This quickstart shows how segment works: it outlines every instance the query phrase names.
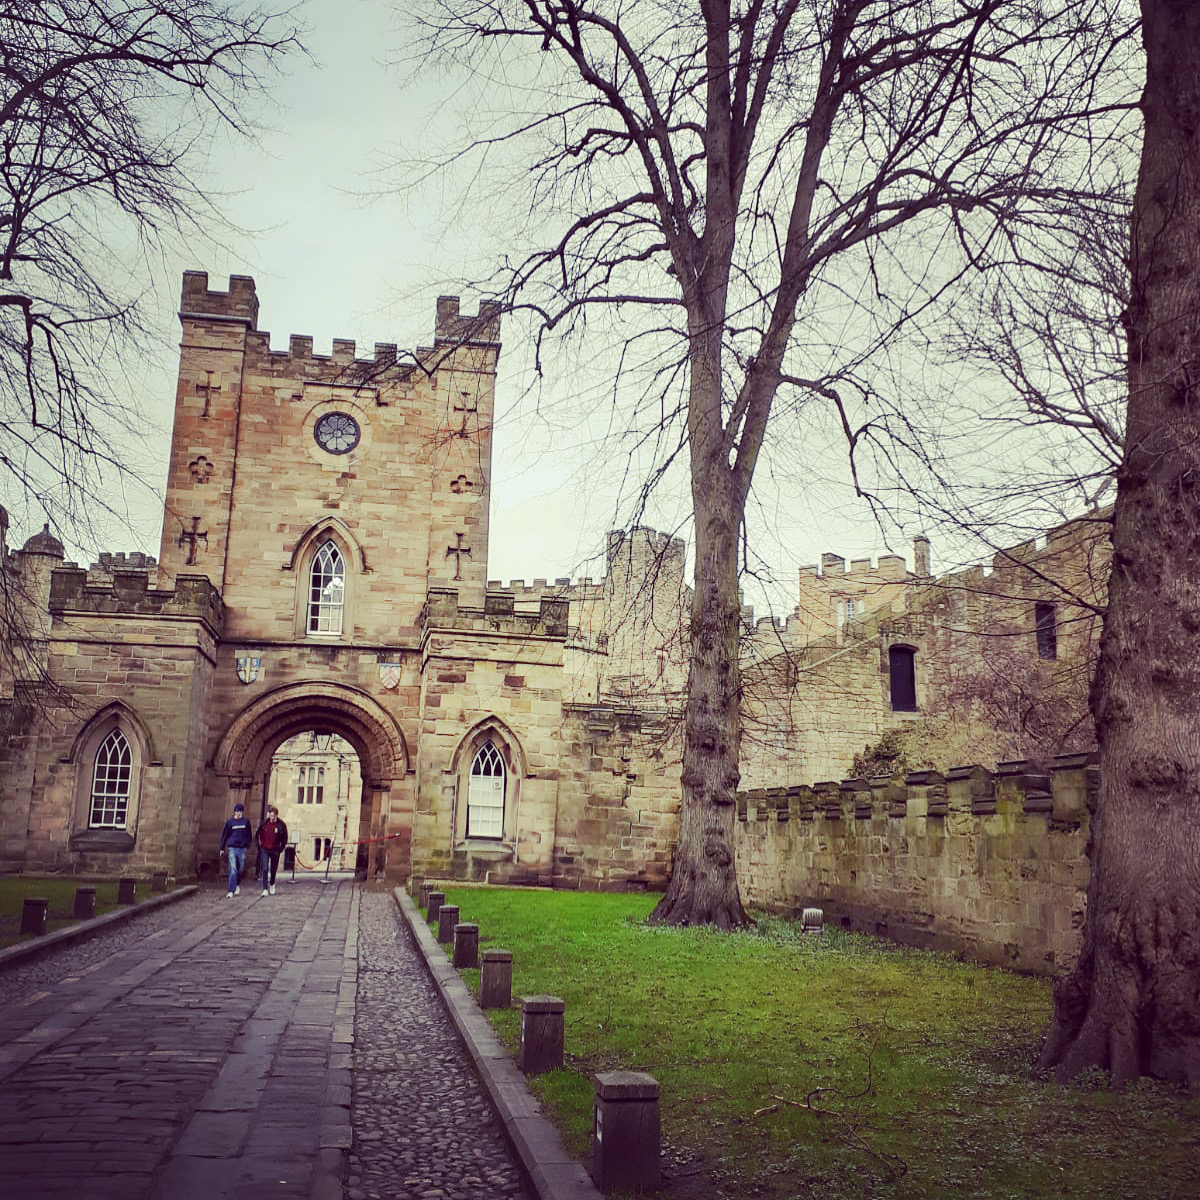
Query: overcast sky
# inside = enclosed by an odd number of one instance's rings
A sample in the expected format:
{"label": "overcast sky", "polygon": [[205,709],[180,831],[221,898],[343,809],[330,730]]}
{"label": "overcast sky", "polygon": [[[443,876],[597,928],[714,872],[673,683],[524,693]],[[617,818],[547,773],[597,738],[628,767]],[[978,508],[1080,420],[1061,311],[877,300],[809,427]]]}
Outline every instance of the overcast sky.
{"label": "overcast sky", "polygon": [[[310,0],[303,8],[314,65],[298,63],[274,92],[279,108],[262,116],[269,127],[255,143],[215,147],[210,173],[237,232],[227,235],[224,247],[197,247],[165,271],[158,294],[167,347],[177,347],[180,274],[183,269],[206,270],[213,288],[223,289],[231,272],[255,277],[260,304],[260,325],[271,332],[273,348],[287,349],[289,334],[312,335],[317,353],[327,353],[334,338],[353,338],[365,357],[377,341],[409,346],[431,342],[436,298],[454,277],[471,277],[474,231],[465,224],[459,235],[439,238],[436,214],[410,200],[362,198],[380,184],[377,169],[397,143],[419,144],[442,107],[444,82],[432,70],[417,90],[401,91],[398,72],[386,64],[406,43],[387,0]],[[569,427],[530,436],[527,426],[503,418],[518,396],[512,370],[516,360],[510,327],[500,365],[489,579],[600,575],[604,529],[612,523],[611,497],[598,480],[583,437]],[[794,579],[795,564],[817,561],[826,549],[849,556],[909,551],[908,531],[887,548],[864,510],[825,493],[822,499],[802,501],[789,512],[786,538],[792,561],[773,564],[783,578]],[[151,456],[161,483],[168,447],[178,350],[168,349],[146,378],[144,404],[152,423]],[[137,547],[156,553],[160,513],[155,500],[137,504]],[[775,503],[764,473],[764,503]]]}

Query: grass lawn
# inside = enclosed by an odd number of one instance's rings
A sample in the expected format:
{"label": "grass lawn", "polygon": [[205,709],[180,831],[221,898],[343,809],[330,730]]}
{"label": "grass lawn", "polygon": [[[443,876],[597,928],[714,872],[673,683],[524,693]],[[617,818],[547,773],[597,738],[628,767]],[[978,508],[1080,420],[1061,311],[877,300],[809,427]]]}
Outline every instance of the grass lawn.
{"label": "grass lawn", "polygon": [[[76,878],[36,878],[25,876],[0,877],[0,948],[30,940],[31,935],[19,935],[23,901],[27,896],[48,899],[47,933],[78,923],[73,914],[75,893],[78,886],[95,886],[97,890],[96,916],[120,907],[117,902],[118,884],[116,880],[98,881]],[[150,882],[138,880],[138,899],[145,899],[150,893]]]}
{"label": "grass lawn", "polygon": [[[679,1200],[752,1197],[877,1200],[932,1198],[1119,1200],[1179,1200],[1200,1195],[1200,1101],[1150,1081],[1116,1093],[1095,1076],[1061,1088],[1032,1069],[1050,1009],[1050,983],[831,929],[819,938],[803,936],[795,923],[763,916],[754,933],[726,935],[699,930],[662,930],[641,924],[657,896],[465,888],[448,890],[446,902],[460,906],[461,920],[479,922],[481,947],[501,946],[514,952],[514,1009],[489,1015],[514,1056],[519,1042],[519,996],[553,993],[566,1001],[566,1068],[533,1082],[573,1153],[589,1156],[594,1072],[613,1069],[646,1070],[662,1085],[664,1195]],[[478,971],[465,971],[466,982],[478,992]]]}

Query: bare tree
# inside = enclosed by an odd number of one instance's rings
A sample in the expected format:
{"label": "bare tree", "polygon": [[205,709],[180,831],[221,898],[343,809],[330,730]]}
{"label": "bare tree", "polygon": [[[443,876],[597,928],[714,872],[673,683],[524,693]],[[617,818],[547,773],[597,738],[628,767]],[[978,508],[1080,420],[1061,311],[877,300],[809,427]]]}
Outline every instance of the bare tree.
{"label": "bare tree", "polygon": [[[111,502],[113,480],[131,472],[130,435],[140,432],[140,419],[122,371],[148,349],[152,331],[142,305],[158,256],[174,234],[206,235],[218,221],[217,211],[197,181],[206,143],[218,127],[247,131],[240,111],[267,72],[298,45],[286,20],[224,0],[11,0],[0,5],[0,487],[5,500],[28,499],[62,531],[78,527]],[[103,476],[110,494],[107,500],[98,485]]]}
{"label": "bare tree", "polygon": [[1188,0],[1141,0],[1147,71],[1142,101],[1144,141],[1132,218],[1126,439],[1115,501],[1112,580],[1092,701],[1101,756],[1101,783],[1093,824],[1088,902],[1081,955],[1073,972],[1056,988],[1055,1009],[1041,1063],[1065,1078],[1091,1066],[1107,1068],[1117,1084],[1148,1074],[1200,1087],[1200,944],[1195,933],[1200,924],[1200,712],[1196,674],[1200,653],[1200,540],[1200,502],[1195,485],[1200,464],[1200,258],[1200,74],[1200,8]]}
{"label": "bare tree", "polygon": [[[489,284],[510,308],[534,313],[540,336],[581,337],[609,320],[629,323],[622,368],[642,360],[637,404],[621,421],[656,431],[660,479],[675,456],[686,456],[694,517],[695,569],[679,839],[673,877],[653,919],[731,927],[744,923],[730,848],[741,733],[739,550],[754,473],[770,430],[801,445],[810,421],[832,421],[858,449],[902,443],[918,452],[925,423],[919,370],[897,353],[910,329],[944,315],[958,283],[975,272],[1020,275],[1060,255],[1062,227],[1120,206],[1119,186],[1101,149],[1121,139],[1133,14],[1121,26],[1122,0],[759,0],[664,3],[659,0],[442,0],[431,10],[419,54],[465,61],[495,87],[508,71],[510,101],[533,96],[507,127],[498,114],[472,149],[487,154],[513,139],[533,145],[523,162],[531,212],[511,238],[530,237]],[[907,405],[881,403],[907,391]]]}

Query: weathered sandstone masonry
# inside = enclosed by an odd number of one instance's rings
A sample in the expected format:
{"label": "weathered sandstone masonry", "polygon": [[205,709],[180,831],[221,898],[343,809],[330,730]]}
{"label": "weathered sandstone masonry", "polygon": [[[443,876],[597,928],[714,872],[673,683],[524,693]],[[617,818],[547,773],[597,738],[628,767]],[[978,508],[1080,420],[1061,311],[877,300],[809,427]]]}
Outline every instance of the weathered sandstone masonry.
{"label": "weathered sandstone masonry", "polygon": [[1099,775],[1091,755],[1073,755],[1056,758],[1048,770],[1023,761],[1000,763],[993,772],[977,766],[911,773],[902,779],[848,780],[750,791],[739,796],[735,854],[744,901],[779,912],[814,904],[825,909],[826,919],[909,944],[960,953],[977,960],[1048,975],[1071,962],[1078,952],[1088,874],[1085,845]]}

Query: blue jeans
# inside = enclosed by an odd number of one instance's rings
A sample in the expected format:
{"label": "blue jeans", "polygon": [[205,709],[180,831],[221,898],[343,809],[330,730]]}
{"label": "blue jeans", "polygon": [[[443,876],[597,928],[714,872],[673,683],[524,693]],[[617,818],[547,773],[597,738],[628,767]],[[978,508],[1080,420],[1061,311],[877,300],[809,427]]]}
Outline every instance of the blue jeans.
{"label": "blue jeans", "polygon": [[262,849],[259,857],[261,884],[263,889],[275,885],[281,850],[268,850]]}
{"label": "blue jeans", "polygon": [[247,847],[239,847],[227,846],[226,850],[228,865],[228,892],[232,894],[239,885],[240,877],[244,870],[247,851]]}

